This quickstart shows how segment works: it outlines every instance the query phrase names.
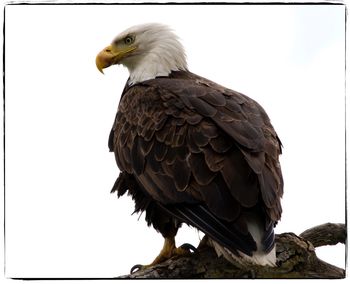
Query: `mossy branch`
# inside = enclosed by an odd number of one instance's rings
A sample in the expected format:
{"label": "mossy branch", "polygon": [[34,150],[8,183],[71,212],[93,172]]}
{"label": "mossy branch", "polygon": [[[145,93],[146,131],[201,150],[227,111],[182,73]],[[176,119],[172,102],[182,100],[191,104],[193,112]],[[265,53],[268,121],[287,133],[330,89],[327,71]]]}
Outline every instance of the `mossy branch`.
{"label": "mossy branch", "polygon": [[170,279],[175,278],[263,278],[345,278],[345,270],[334,266],[323,261],[318,258],[315,252],[315,247],[327,245],[334,245],[338,243],[345,243],[346,239],[346,228],[344,224],[339,224],[327,223],[307,230],[298,236],[293,233],[283,233],[276,236],[277,267],[271,267],[252,265],[242,267],[241,264],[234,265],[223,258],[218,258],[215,252],[212,248],[205,245],[200,246],[197,252],[190,256],[173,258],[154,266],[129,275],[121,276],[120,278],[166,278]]}

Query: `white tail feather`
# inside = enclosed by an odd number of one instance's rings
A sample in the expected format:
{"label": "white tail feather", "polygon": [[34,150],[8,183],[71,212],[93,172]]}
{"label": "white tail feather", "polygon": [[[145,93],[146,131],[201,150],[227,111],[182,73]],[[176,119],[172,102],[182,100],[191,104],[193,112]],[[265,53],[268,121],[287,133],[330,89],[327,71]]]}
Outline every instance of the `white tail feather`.
{"label": "white tail feather", "polygon": [[254,220],[250,220],[247,222],[248,230],[257,244],[257,249],[251,257],[239,251],[238,250],[239,256],[234,254],[226,248],[222,246],[215,241],[210,238],[209,243],[214,249],[219,257],[222,256],[226,259],[232,263],[239,263],[241,264],[248,263],[246,262],[260,265],[265,266],[265,265],[274,267],[276,264],[276,254],[275,245],[269,253],[263,252],[263,247],[261,242],[263,235],[263,228],[257,224]]}

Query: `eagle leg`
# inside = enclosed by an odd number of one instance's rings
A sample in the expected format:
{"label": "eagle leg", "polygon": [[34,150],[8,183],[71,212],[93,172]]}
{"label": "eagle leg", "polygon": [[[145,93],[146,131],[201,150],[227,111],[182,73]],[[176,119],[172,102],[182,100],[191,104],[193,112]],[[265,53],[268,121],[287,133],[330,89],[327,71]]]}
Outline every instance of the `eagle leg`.
{"label": "eagle leg", "polygon": [[159,254],[154,260],[151,264],[146,265],[142,265],[138,264],[132,267],[130,272],[131,274],[137,272],[137,271],[145,269],[163,262],[175,256],[183,256],[190,255],[191,251],[196,252],[197,250],[195,247],[190,244],[185,243],[179,247],[176,247],[175,242],[175,238],[173,237],[166,237],[164,240],[164,244],[162,249]]}

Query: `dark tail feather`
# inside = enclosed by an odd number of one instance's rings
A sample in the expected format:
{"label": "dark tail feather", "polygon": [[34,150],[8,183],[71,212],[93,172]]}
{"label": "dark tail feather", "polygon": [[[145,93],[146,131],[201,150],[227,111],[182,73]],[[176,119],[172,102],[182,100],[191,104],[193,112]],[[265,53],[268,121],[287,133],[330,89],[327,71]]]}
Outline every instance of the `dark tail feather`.
{"label": "dark tail feather", "polygon": [[252,252],[257,249],[255,241],[250,234],[243,234],[236,230],[231,226],[225,222],[218,219],[208,210],[204,207],[200,205],[162,206],[167,212],[179,219],[197,228],[206,234],[211,238],[228,249],[233,253],[237,254],[237,250],[238,250],[252,257]]}
{"label": "dark tail feather", "polygon": [[275,238],[273,225],[271,224],[268,228],[264,235],[262,242],[264,246],[264,251],[267,253],[269,253],[273,248],[275,244]]}

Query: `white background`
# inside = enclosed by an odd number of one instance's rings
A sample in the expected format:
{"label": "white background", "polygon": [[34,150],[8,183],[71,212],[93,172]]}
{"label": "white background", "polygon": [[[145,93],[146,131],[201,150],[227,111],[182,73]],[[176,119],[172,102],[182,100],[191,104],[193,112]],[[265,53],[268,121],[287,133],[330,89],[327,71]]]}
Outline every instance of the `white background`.
{"label": "white background", "polygon": [[[285,183],[282,219],[276,229],[276,233],[289,232],[300,233],[306,229],[325,222],[345,222],[345,12],[344,6],[299,5],[155,6],[29,6],[6,7],[6,66],[6,270],[5,277],[112,277],[128,273],[131,266],[137,263],[147,264],[152,261],[162,246],[162,237],[151,228],[147,228],[143,216],[130,215],[134,204],[128,196],[120,199],[108,193],[119,173],[112,154],[108,152],[107,141],[122,90],[128,76],[127,69],[120,67],[108,68],[103,77],[95,67],[95,55],[120,32],[133,25],[148,22],[160,22],[170,25],[181,38],[187,52],[188,64],[191,71],[254,98],[265,108],[284,145],[281,160]],[[344,268],[345,249],[342,245],[316,250],[320,258]],[[196,245],[200,238],[196,230],[183,226],[178,235],[177,243],[190,242]]]}

